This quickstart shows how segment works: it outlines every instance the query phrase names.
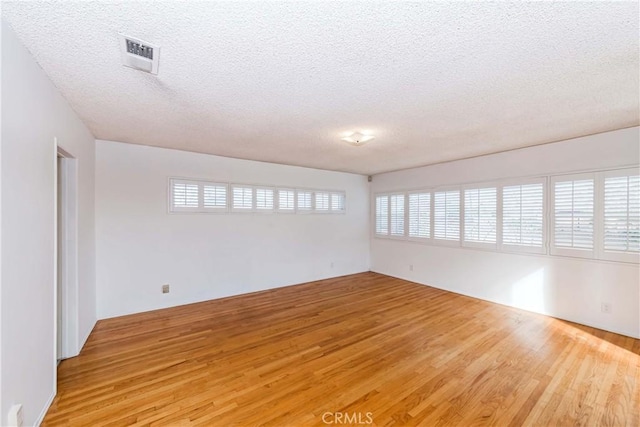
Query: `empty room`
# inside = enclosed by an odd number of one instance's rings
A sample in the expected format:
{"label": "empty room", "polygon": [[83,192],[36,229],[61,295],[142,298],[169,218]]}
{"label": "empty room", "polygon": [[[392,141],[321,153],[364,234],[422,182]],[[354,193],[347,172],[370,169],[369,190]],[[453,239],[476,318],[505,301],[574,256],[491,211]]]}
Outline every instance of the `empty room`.
{"label": "empty room", "polygon": [[575,2],[1,1],[0,286],[0,426],[471,426],[640,426],[640,6],[638,2]]}

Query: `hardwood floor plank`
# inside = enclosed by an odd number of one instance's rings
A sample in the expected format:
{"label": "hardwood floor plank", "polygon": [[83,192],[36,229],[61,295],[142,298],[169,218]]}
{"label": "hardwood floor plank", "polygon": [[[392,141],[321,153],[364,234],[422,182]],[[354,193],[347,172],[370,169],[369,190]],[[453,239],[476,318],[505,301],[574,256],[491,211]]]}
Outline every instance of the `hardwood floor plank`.
{"label": "hardwood floor plank", "polygon": [[603,331],[467,297],[374,273],[360,274],[99,321],[79,357],[63,361],[59,367],[58,393],[42,425],[101,426],[249,426],[323,426],[323,416],[358,417],[370,413],[375,426],[429,425],[638,425],[640,393],[640,341]]}

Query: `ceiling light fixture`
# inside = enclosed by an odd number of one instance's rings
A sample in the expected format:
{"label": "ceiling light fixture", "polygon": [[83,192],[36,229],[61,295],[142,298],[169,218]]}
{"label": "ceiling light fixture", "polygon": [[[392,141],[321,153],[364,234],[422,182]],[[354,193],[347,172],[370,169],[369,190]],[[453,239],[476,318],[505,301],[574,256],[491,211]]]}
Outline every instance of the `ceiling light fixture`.
{"label": "ceiling light fixture", "polygon": [[356,146],[360,146],[374,139],[374,136],[370,135],[365,135],[361,133],[357,132],[355,132],[351,134],[340,139],[352,145]]}

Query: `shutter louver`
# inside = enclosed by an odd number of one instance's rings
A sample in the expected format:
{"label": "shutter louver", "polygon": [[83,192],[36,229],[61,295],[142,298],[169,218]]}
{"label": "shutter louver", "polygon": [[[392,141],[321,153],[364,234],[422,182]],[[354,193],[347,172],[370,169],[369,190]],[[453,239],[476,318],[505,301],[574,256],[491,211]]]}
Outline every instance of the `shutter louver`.
{"label": "shutter louver", "polygon": [[388,196],[376,196],[376,213],[375,218],[376,230],[376,234],[381,235],[389,235],[388,220],[389,206],[388,202],[389,200]]}
{"label": "shutter louver", "polygon": [[594,218],[594,180],[590,179],[565,181],[556,182],[554,188],[554,247],[569,248],[589,250],[593,248]]}
{"label": "shutter louver", "polygon": [[345,207],[345,195],[342,193],[331,193],[331,211],[336,212],[343,212]]}
{"label": "shutter louver", "polygon": [[390,195],[390,234],[393,236],[404,236],[405,232],[404,225],[405,216],[404,212],[405,206],[405,198],[404,194]]}
{"label": "shutter louver", "polygon": [[253,209],[253,187],[238,186],[234,186],[232,190],[233,202],[232,206],[234,210],[240,210],[249,211]]}
{"label": "shutter louver", "polygon": [[263,212],[269,211],[273,211],[274,207],[274,196],[273,189],[267,188],[256,188],[255,190],[256,206],[256,210]]}
{"label": "shutter louver", "polygon": [[496,233],[497,211],[496,207],[497,197],[497,191],[495,187],[488,188],[470,189],[465,191],[465,196],[464,215],[465,219],[464,238],[465,242],[470,242],[496,244]]}
{"label": "shutter louver", "polygon": [[204,208],[217,209],[226,209],[227,205],[227,189],[226,185],[217,185],[203,184],[203,202]]}
{"label": "shutter louver", "polygon": [[607,177],[604,182],[604,251],[629,252],[640,252],[640,175]]}
{"label": "shutter louver", "polygon": [[295,194],[294,190],[278,189],[278,211],[284,211],[293,212],[295,209]]}
{"label": "shutter louver", "polygon": [[194,183],[173,182],[173,208],[199,208],[199,191],[198,184]]}
{"label": "shutter louver", "polygon": [[503,244],[539,248],[543,248],[543,222],[544,214],[543,183],[535,183],[533,184],[507,186],[503,188]]}
{"label": "shutter louver", "polygon": [[455,241],[460,239],[460,192],[457,190],[453,191],[448,191],[436,192],[434,195],[434,239],[449,240]]}
{"label": "shutter louver", "polygon": [[409,236],[419,238],[430,238],[430,225],[431,217],[430,213],[431,205],[431,193],[413,193],[409,195]]}
{"label": "shutter louver", "polygon": [[315,195],[315,210],[324,212],[329,210],[329,193],[323,192],[316,192]]}
{"label": "shutter louver", "polygon": [[298,191],[297,194],[298,211],[311,211],[312,207],[312,192],[308,191]]}

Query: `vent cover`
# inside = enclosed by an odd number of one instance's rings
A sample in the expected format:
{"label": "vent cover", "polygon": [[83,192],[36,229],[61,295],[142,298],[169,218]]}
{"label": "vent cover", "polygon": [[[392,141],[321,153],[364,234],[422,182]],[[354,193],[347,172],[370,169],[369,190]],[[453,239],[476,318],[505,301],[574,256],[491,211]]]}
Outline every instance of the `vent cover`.
{"label": "vent cover", "polygon": [[123,65],[136,69],[154,74],[158,74],[159,47],[139,39],[121,34],[120,35],[120,41],[121,57]]}

